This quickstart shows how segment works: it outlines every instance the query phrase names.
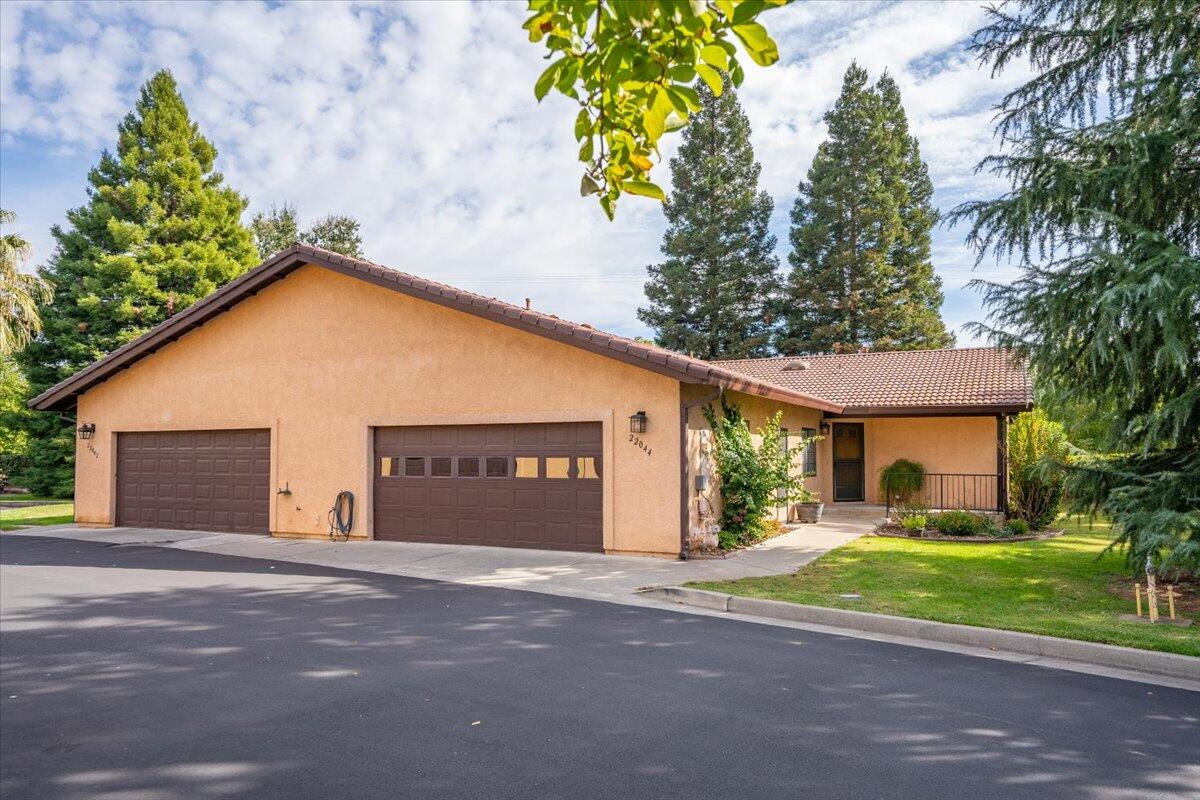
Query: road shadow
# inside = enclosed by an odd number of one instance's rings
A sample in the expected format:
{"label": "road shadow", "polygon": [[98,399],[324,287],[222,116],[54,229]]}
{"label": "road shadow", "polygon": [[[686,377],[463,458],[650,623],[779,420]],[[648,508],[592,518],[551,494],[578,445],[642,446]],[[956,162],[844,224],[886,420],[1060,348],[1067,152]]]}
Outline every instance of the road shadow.
{"label": "road shadow", "polygon": [[1196,694],[868,641],[583,600],[197,552],[27,537],[0,537],[0,611],[0,792],[5,798],[650,797],[1096,797],[1187,797],[1200,779]]}

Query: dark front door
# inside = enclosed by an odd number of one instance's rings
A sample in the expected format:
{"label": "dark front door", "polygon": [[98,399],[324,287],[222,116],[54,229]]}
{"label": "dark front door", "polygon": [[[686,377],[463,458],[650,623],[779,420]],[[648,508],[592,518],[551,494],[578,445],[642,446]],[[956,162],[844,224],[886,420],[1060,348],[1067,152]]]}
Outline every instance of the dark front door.
{"label": "dark front door", "polygon": [[832,423],[833,447],[834,501],[864,501],[864,428],[862,423]]}
{"label": "dark front door", "polygon": [[389,427],[375,428],[374,533],[376,539],[602,552],[602,427],[600,422],[572,422],[568,423]]}

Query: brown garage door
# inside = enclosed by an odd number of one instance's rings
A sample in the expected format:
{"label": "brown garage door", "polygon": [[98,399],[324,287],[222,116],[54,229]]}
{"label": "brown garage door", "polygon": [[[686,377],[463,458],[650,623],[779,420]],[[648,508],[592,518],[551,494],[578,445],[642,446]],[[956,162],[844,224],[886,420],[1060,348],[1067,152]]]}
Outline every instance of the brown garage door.
{"label": "brown garage door", "polygon": [[270,492],[270,432],[262,430],[195,431],[118,433],[117,522],[122,526],[207,530],[246,533],[268,533]]}
{"label": "brown garage door", "polygon": [[579,423],[392,427],[375,429],[374,530],[376,539],[592,551],[602,551],[601,423]]}

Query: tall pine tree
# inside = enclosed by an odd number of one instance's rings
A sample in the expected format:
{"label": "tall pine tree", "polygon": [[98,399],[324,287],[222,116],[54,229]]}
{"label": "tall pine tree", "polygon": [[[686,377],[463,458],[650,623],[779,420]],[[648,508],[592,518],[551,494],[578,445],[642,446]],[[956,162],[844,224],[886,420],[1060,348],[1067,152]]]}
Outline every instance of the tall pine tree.
{"label": "tall pine tree", "polygon": [[829,136],[819,147],[806,181],[801,181],[791,215],[789,276],[779,348],[784,353],[812,353],[856,350],[864,346],[878,350],[944,347],[954,342],[940,319],[941,285],[930,262],[930,232],[938,217],[931,203],[932,186],[915,137],[911,136],[897,86],[886,73],[873,88],[866,71],[853,62],[845,74],[842,91],[833,108],[825,116]]}
{"label": "tall pine tree", "polygon": [[1029,360],[1041,399],[1052,414],[1065,411],[1101,422],[1089,438],[1104,454],[1079,453],[1067,470],[1069,494],[1078,507],[1104,511],[1137,571],[1150,559],[1158,569],[1200,572],[1200,46],[1200,1],[1191,0],[1034,0],[990,9],[988,26],[976,33],[973,48],[996,73],[1014,64],[1033,67],[1034,77],[1008,94],[998,107],[1002,150],[979,166],[1009,180],[1010,189],[997,198],[968,203],[953,213],[971,224],[970,239],[980,254],[1017,260],[1024,274],[1012,283],[982,283],[991,324],[976,329]]}
{"label": "tall pine tree", "polygon": [[757,187],[761,167],[755,160],[750,141],[750,125],[728,80],[719,97],[702,84],[697,87],[703,107],[688,126],[679,153],[670,161],[673,189],[664,207],[669,224],[661,249],[667,259],[648,268],[650,279],[645,288],[649,305],[638,310],[639,318],[655,329],[658,345],[707,359],[753,357],[770,353],[772,326],[770,313],[779,293],[778,261],[774,253],[776,238],[767,230],[774,202]]}
{"label": "tall pine tree", "polygon": [[320,219],[306,230],[300,231],[298,215],[295,206],[285,202],[282,206],[272,205],[269,211],[256,214],[251,221],[250,228],[259,257],[265,259],[278,252],[299,243],[304,243],[356,258],[363,258],[360,223],[351,216],[330,214]]}
{"label": "tall pine tree", "polygon": [[[200,299],[258,262],[250,232],[239,221],[247,202],[213,170],[216,151],[191,120],[171,73],[161,70],[143,86],[134,109],[119,125],[116,153],[105,151],[89,174],[88,203],[67,213],[68,226],[51,229],[57,246],[41,274],[54,288],[53,302],[40,308],[44,332],[18,356],[35,395]],[[37,414],[31,423],[33,465],[21,479],[38,494],[69,495],[73,489],[74,426],[50,414]]]}

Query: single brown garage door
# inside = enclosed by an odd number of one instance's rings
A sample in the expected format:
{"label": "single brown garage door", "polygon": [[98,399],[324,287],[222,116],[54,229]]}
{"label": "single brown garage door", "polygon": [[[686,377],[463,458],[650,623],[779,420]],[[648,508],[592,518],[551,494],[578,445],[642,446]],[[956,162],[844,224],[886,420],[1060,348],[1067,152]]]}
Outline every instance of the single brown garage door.
{"label": "single brown garage door", "polygon": [[570,423],[395,427],[375,428],[374,530],[376,539],[590,551],[603,551],[602,506],[601,423]]}
{"label": "single brown garage door", "polygon": [[205,530],[246,533],[268,533],[270,492],[270,432],[263,430],[140,432],[118,433],[117,522],[122,526]]}

